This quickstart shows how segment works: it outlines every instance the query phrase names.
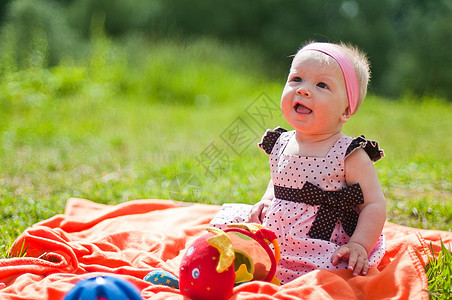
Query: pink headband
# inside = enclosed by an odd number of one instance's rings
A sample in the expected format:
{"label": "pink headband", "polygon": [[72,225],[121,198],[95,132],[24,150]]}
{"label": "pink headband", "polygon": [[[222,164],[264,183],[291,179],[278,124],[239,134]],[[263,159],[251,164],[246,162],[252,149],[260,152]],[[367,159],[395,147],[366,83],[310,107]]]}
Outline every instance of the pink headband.
{"label": "pink headband", "polygon": [[323,53],[331,57],[336,60],[340,67],[342,71],[344,78],[346,87],[349,106],[351,115],[354,113],[358,102],[359,94],[359,86],[355,71],[353,65],[346,55],[336,46],[332,44],[319,42],[310,44],[301,49],[300,51],[311,50],[318,51]]}

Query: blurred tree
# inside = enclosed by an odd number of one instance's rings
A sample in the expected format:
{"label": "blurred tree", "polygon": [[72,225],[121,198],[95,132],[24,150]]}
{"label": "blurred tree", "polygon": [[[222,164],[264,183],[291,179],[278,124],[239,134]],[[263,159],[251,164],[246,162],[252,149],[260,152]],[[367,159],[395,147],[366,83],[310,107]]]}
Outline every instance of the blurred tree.
{"label": "blurred tree", "polygon": [[386,79],[385,84],[389,89],[388,93],[397,95],[406,91],[410,91],[419,97],[426,95],[435,95],[452,100],[452,73],[450,69],[452,65],[452,48],[449,43],[452,36],[452,2],[448,0],[437,0],[423,1],[405,0],[400,2],[397,12],[398,14],[397,27],[399,42],[392,50],[391,63],[387,71],[390,75]]}
{"label": "blurred tree", "polygon": [[42,0],[38,1],[30,0],[16,0],[10,3],[8,12],[6,16],[6,23],[2,28],[2,33],[0,43],[0,47],[7,46],[12,49],[13,59],[19,67],[41,66],[57,65],[62,57],[71,55],[80,50],[80,45],[75,50],[74,46],[76,42],[75,34],[68,26],[63,10],[56,2],[49,0]]}
{"label": "blurred tree", "polygon": [[152,27],[156,32],[186,36],[199,35],[212,35],[231,42],[249,43],[262,49],[273,63],[279,62],[280,68],[270,68],[279,75],[287,66],[290,61],[281,58],[294,53],[301,43],[308,40],[328,41],[335,42],[340,40],[350,42],[357,45],[367,53],[371,62],[373,76],[371,88],[373,92],[387,96],[398,97],[407,91],[412,91],[420,95],[426,93],[447,97],[452,101],[452,85],[449,84],[452,74],[448,69],[452,59],[452,49],[444,44],[452,35],[452,27],[449,22],[452,18],[452,2],[448,0],[323,0],[287,0],[282,2],[273,0],[261,0],[258,5],[252,0],[233,1],[221,0],[216,1],[200,0],[187,2],[183,0],[168,0],[161,2],[161,11]]}
{"label": "blurred tree", "polygon": [[245,0],[238,2],[224,0],[214,1],[202,0],[187,2],[183,0],[162,1],[162,17],[164,22],[157,23],[155,27],[165,24],[157,31],[168,33],[175,33],[182,36],[199,35],[212,35],[231,42],[249,43],[264,50],[273,64],[279,65],[279,68],[271,68],[279,75],[286,71],[290,61],[289,56],[295,53],[302,43],[311,40],[336,42],[341,40],[355,44],[368,53],[372,64],[373,80],[373,87],[381,88],[380,80],[389,64],[387,53],[397,42],[396,33],[393,29],[392,14],[396,0],[348,1],[327,0],[323,1],[311,0],[288,0],[281,2],[270,0],[261,0],[257,6],[254,0]]}
{"label": "blurred tree", "polygon": [[152,31],[151,26],[157,15],[162,15],[160,8],[163,1],[155,0],[136,0],[132,1],[124,0],[65,0],[69,2],[68,9],[69,22],[75,28],[86,38],[90,35],[92,19],[101,16],[105,19],[105,29],[108,34],[116,36],[123,34],[127,34],[133,31]]}
{"label": "blurred tree", "polygon": [[6,14],[8,4],[9,5],[10,0],[3,0],[1,1],[0,2],[0,26],[3,23],[5,14]]}
{"label": "blurred tree", "polygon": [[311,40],[336,42],[343,41],[358,45],[367,53],[371,62],[373,75],[371,89],[376,93],[397,97],[406,91],[412,91],[418,94],[432,93],[452,99],[451,72],[446,68],[451,65],[452,49],[445,44],[452,35],[452,1],[448,0],[287,0],[283,1],[269,0],[243,0],[239,1],[221,0],[132,0],[5,0],[11,3],[7,19],[18,47],[17,56],[19,61],[38,44],[48,64],[55,64],[64,52],[70,53],[80,47],[71,47],[75,32],[89,41],[92,30],[92,24],[102,20],[107,34],[116,37],[129,36],[131,32],[138,32],[155,38],[176,38],[189,41],[200,36],[207,36],[234,44],[247,44],[266,54],[269,72],[279,78],[286,73],[290,58],[303,42]]}

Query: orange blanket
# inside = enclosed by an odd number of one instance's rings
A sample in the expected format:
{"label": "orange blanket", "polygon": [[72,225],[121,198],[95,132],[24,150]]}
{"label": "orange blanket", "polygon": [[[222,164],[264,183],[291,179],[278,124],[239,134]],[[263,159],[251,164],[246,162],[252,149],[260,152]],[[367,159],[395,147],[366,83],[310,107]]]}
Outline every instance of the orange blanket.
{"label": "orange blanket", "polygon": [[[12,254],[17,253],[23,245],[27,247],[27,257],[0,260],[0,299],[62,299],[67,291],[71,289],[78,280],[98,274],[112,273],[133,283],[140,289],[144,299],[184,299],[177,290],[163,286],[155,286],[142,280],[146,274],[155,269],[163,269],[177,275],[179,262],[186,246],[203,233],[211,218],[219,211],[219,206],[175,202],[166,200],[136,200],[113,206],[103,205],[80,199],[68,199],[65,214],[55,216],[32,226],[20,236],[12,247]],[[387,252],[379,267],[371,270],[367,276],[353,277],[349,271],[315,271],[307,274],[286,285],[280,287],[266,282],[251,282],[235,287],[231,299],[427,299],[427,280],[422,267],[427,263],[427,248],[432,241],[437,250],[441,238],[444,243],[452,243],[452,233],[448,232],[421,230],[387,223],[384,230],[387,240]]]}

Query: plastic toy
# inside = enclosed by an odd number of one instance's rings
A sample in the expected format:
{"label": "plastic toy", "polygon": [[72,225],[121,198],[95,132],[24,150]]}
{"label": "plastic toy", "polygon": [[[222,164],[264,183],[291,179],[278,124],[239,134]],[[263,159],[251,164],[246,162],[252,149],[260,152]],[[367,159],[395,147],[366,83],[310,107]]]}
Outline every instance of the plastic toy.
{"label": "plastic toy", "polygon": [[64,300],[95,300],[99,299],[106,300],[142,300],[139,290],[133,285],[127,281],[122,279],[109,276],[98,276],[80,281],[65,295]]}
{"label": "plastic toy", "polygon": [[173,288],[179,289],[179,281],[177,277],[170,273],[166,271],[162,270],[156,270],[147,274],[144,278],[144,280],[152,283],[158,285],[164,285],[169,286]]}
{"label": "plastic toy", "polygon": [[[179,283],[180,293],[192,299],[226,299],[230,296],[235,285],[255,280],[260,280],[280,284],[275,276],[276,268],[279,258],[279,245],[273,232],[257,224],[239,223],[241,224],[231,224],[224,231],[213,227],[207,228],[208,233],[195,240],[186,251],[181,261],[179,273]],[[162,278],[159,282],[165,285],[166,279]],[[273,244],[274,253],[268,245]],[[152,271],[147,277],[157,271]]]}

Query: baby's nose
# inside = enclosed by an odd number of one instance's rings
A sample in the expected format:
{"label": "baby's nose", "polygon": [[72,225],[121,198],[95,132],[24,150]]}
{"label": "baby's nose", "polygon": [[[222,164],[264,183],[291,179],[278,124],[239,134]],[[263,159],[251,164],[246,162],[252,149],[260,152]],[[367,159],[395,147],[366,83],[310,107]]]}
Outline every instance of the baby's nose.
{"label": "baby's nose", "polygon": [[303,87],[301,87],[296,90],[296,94],[307,97],[311,97],[311,93],[305,88]]}

